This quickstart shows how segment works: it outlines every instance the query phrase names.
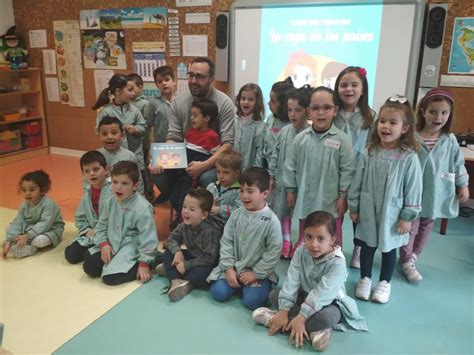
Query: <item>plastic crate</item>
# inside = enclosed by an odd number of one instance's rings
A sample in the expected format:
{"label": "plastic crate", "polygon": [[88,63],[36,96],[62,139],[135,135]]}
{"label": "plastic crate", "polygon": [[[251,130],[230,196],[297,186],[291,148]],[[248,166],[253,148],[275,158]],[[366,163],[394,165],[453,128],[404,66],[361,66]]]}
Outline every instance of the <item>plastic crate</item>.
{"label": "plastic crate", "polygon": [[29,148],[33,148],[41,146],[43,144],[41,135],[30,135],[26,136],[26,147]]}
{"label": "plastic crate", "polygon": [[24,125],[23,130],[24,134],[29,135],[37,135],[41,133],[41,126],[40,122],[29,122]]}
{"label": "plastic crate", "polygon": [[14,130],[16,131],[6,131],[0,132],[0,154],[20,150],[22,149],[21,136],[21,134],[19,130]]}

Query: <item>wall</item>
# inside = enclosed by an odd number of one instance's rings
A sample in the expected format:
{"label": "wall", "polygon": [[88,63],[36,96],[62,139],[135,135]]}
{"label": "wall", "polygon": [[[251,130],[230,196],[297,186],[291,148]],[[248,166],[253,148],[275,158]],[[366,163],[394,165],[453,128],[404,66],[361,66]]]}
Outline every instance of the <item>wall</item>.
{"label": "wall", "polygon": [[0,34],[3,35],[8,29],[9,28],[14,25],[14,18],[13,5],[12,0],[0,0]]}

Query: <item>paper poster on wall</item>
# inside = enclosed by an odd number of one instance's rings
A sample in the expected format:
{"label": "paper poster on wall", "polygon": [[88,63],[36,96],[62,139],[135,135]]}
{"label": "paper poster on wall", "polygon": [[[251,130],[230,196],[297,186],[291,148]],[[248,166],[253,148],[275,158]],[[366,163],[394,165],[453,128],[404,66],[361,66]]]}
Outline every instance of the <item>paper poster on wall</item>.
{"label": "paper poster on wall", "polygon": [[188,82],[189,81],[180,79],[178,80],[177,81],[177,86],[176,93],[178,94],[186,92],[189,90],[188,83]]}
{"label": "paper poster on wall", "polygon": [[45,28],[40,30],[30,30],[29,33],[30,48],[47,48],[47,37]]}
{"label": "paper poster on wall", "polygon": [[144,25],[143,27],[149,29],[164,29],[168,26],[167,12],[167,8],[163,7],[147,7],[143,9]]}
{"label": "paper poster on wall", "polygon": [[169,24],[168,28],[169,44],[169,56],[181,56],[181,43],[179,27],[179,23],[180,23],[177,9],[168,9],[168,13],[169,17],[168,18]]}
{"label": "paper poster on wall", "polygon": [[59,77],[59,87],[61,88],[60,99],[61,103],[66,104],[70,104],[70,86],[69,59],[67,51],[66,32],[67,32],[66,25],[66,21],[54,21],[53,23],[55,38],[55,48],[57,59],[57,66]]}
{"label": "paper poster on wall", "polygon": [[165,54],[165,42],[132,42],[132,48],[134,64],[134,71],[142,77],[144,81],[149,82],[154,82],[153,73],[154,69],[160,66],[166,65]]}
{"label": "paper poster on wall", "polygon": [[474,74],[474,17],[456,17],[454,21],[454,25],[452,39],[450,56],[448,69],[448,73],[469,74]]}
{"label": "paper poster on wall", "polygon": [[183,56],[201,56],[208,57],[208,35],[183,35]]}
{"label": "paper poster on wall", "polygon": [[99,29],[100,27],[100,21],[99,10],[81,10],[80,13],[80,28],[83,29]]}
{"label": "paper poster on wall", "polygon": [[60,96],[59,91],[58,78],[56,77],[46,77],[45,80],[46,92],[48,101],[53,102],[60,102]]}
{"label": "paper poster on wall", "polygon": [[108,85],[110,78],[114,75],[114,71],[112,70],[94,70],[94,80],[96,95],[97,98],[102,91],[103,90],[108,87]]}
{"label": "paper poster on wall", "polygon": [[156,97],[160,94],[160,90],[156,87],[155,83],[144,83],[143,92],[144,95],[149,99],[155,97]]}
{"label": "paper poster on wall", "polygon": [[206,13],[186,13],[185,16],[185,23],[188,24],[209,24],[210,22],[210,13],[208,12]]}
{"label": "paper poster on wall", "polygon": [[99,9],[100,27],[102,29],[120,29],[122,28],[121,19],[121,13],[120,9],[101,9],[100,11]]}
{"label": "paper poster on wall", "polygon": [[49,75],[55,75],[57,74],[56,65],[57,65],[56,60],[56,54],[55,50],[51,49],[46,49],[44,50],[43,51],[43,62],[44,74]]}
{"label": "paper poster on wall", "polygon": [[82,30],[82,37],[84,48],[83,52],[84,68],[93,69],[126,69],[125,43],[124,32],[123,30]]}
{"label": "paper poster on wall", "polygon": [[143,18],[144,14],[143,12],[143,8],[140,8],[136,7],[134,8],[127,8],[121,9],[121,20],[122,28],[143,28]]}
{"label": "paper poster on wall", "polygon": [[179,7],[186,7],[205,6],[212,6],[212,0],[176,0],[176,6]]}

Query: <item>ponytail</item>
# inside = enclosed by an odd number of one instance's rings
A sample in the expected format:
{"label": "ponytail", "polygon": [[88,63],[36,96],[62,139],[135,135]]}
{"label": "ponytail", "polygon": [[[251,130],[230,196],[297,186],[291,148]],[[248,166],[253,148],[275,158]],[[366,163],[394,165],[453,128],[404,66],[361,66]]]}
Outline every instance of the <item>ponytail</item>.
{"label": "ponytail", "polygon": [[122,89],[126,87],[129,80],[126,75],[120,74],[114,74],[109,81],[108,87],[101,92],[98,98],[96,104],[91,108],[95,110],[100,108],[106,105],[110,102],[109,95],[114,95],[118,89]]}
{"label": "ponytail", "polygon": [[108,86],[107,88],[103,89],[99,95],[97,100],[94,106],[91,107],[93,108],[91,109],[96,110],[106,105],[110,102],[109,95],[110,91]]}

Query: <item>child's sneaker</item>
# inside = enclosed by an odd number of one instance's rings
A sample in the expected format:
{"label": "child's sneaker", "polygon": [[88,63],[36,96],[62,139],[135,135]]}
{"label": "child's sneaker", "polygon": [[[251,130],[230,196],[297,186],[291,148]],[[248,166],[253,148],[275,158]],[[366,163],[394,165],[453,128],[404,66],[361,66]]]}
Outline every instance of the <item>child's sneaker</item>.
{"label": "child's sneaker", "polygon": [[13,245],[11,249],[12,254],[14,258],[21,258],[31,256],[37,253],[37,249],[35,246],[31,245],[27,245],[20,247],[16,245]]}
{"label": "child's sneaker", "polygon": [[374,302],[381,303],[383,304],[388,302],[390,297],[391,289],[391,284],[385,280],[378,282],[378,283],[373,293],[372,297],[372,301]]}
{"label": "child's sneaker", "polygon": [[287,240],[284,240],[282,244],[282,247],[281,256],[286,259],[289,258],[291,252],[292,244],[291,246],[291,241]]}
{"label": "child's sneaker", "polygon": [[290,258],[292,258],[294,254],[299,247],[305,243],[302,241],[298,241],[295,245],[291,251],[289,255]]}
{"label": "child's sneaker", "polygon": [[181,299],[191,291],[193,287],[191,283],[189,281],[180,279],[176,279],[171,281],[171,286],[168,292],[168,296],[170,300],[170,301],[175,302]]}
{"label": "child's sneaker", "polygon": [[160,276],[166,276],[166,273],[164,263],[159,263],[155,268],[153,272],[153,274]]}
{"label": "child's sneaker", "polygon": [[402,264],[402,269],[404,273],[405,276],[409,282],[414,283],[420,282],[423,278],[421,274],[418,272],[414,263],[415,262],[408,262]]}
{"label": "child's sneaker", "polygon": [[368,301],[370,297],[371,287],[371,279],[367,277],[363,277],[365,278],[360,278],[355,290],[355,297],[362,300],[367,301]]}
{"label": "child's sneaker", "polygon": [[310,336],[312,343],[313,348],[317,351],[322,351],[326,350],[329,342],[329,340],[332,334],[332,328],[328,328],[326,329],[310,333]]}
{"label": "child's sneaker", "polygon": [[270,309],[266,307],[262,307],[255,309],[252,313],[252,319],[258,324],[264,325],[264,326],[268,327],[268,324],[271,319],[277,312]]}
{"label": "child's sneaker", "polygon": [[349,266],[351,268],[360,269],[360,257],[361,247],[359,246],[354,246],[353,252],[352,255]]}

